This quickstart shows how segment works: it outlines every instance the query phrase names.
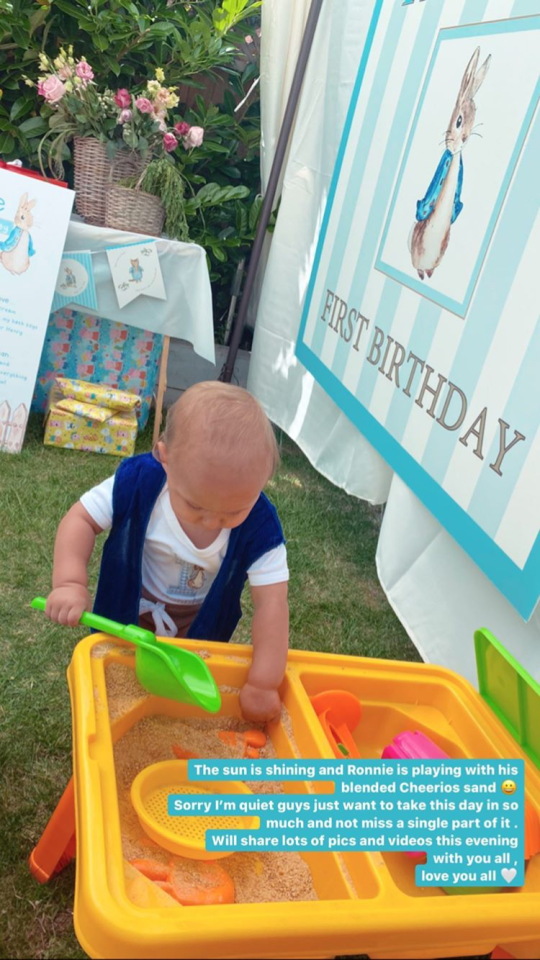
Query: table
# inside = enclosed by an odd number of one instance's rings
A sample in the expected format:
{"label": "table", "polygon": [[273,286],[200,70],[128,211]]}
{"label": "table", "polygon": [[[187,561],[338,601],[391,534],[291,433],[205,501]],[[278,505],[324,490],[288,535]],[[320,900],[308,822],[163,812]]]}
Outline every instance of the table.
{"label": "table", "polygon": [[156,397],[156,413],[154,431],[154,443],[159,435],[164,395],[167,383],[167,366],[170,338],[174,337],[189,341],[201,357],[215,363],[214,337],[211,290],[205,250],[200,246],[162,238],[156,240],[163,278],[168,297],[167,301],[141,296],[123,309],[119,308],[106,254],[107,248],[144,242],[149,239],[143,235],[89,225],[74,216],[69,225],[65,246],[65,252],[92,251],[98,310],[72,306],[85,314],[133,327],[163,336]]}

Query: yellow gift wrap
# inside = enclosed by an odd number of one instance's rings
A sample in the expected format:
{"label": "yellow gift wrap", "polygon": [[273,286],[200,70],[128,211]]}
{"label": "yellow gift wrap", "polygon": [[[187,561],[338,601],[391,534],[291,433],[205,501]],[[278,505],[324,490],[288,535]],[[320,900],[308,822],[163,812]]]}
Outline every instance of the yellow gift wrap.
{"label": "yellow gift wrap", "polygon": [[125,457],[133,454],[138,428],[136,412],[141,400],[137,395],[100,384],[93,384],[77,380],[59,377],[55,380],[50,393],[45,426],[44,444],[48,445]]}

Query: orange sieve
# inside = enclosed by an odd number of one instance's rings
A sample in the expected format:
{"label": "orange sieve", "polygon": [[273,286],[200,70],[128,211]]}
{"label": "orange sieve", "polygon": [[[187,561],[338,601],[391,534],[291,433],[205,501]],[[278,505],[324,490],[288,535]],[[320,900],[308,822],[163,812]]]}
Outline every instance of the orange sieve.
{"label": "orange sieve", "polygon": [[141,771],[132,783],[131,799],[142,828],[148,836],[160,846],[177,855],[198,860],[213,860],[223,858],[238,851],[233,847],[211,851],[205,849],[205,834],[208,829],[232,830],[245,829],[258,829],[260,819],[254,816],[226,815],[207,816],[203,814],[194,816],[168,815],[168,797],[172,794],[192,795],[204,799],[215,793],[252,795],[249,789],[243,782],[219,781],[189,782],[187,761],[174,760],[154,764]]}

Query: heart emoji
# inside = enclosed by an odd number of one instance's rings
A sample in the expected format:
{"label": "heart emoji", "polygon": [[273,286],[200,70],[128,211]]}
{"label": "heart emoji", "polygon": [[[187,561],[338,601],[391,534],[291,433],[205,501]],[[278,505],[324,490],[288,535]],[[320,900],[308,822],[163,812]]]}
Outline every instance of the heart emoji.
{"label": "heart emoji", "polygon": [[501,870],[501,874],[504,880],[509,884],[515,878],[517,874],[517,870],[514,868],[504,868]]}

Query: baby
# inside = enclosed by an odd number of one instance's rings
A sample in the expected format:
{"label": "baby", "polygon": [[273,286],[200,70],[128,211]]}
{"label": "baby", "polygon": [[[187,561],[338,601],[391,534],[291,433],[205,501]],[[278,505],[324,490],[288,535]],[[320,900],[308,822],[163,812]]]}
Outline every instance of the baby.
{"label": "baby", "polygon": [[189,388],[169,411],[166,428],[153,453],[136,456],[123,461],[115,475],[87,492],[69,511],[59,524],[54,553],[53,588],[47,600],[47,616],[63,624],[76,625],[83,611],[92,608],[86,569],[98,534],[111,531],[104,546],[94,612],[122,623],[138,623],[162,636],[181,636],[212,641],[229,641],[242,614],[240,600],[245,581],[249,580],[253,605],[252,637],[253,655],[248,677],[239,698],[244,718],[264,722],[280,714],[279,688],[284,674],[288,645],[288,572],[285,540],[276,511],[262,491],[278,465],[279,455],[273,429],[259,404],[246,390],[218,382],[204,382]]}

